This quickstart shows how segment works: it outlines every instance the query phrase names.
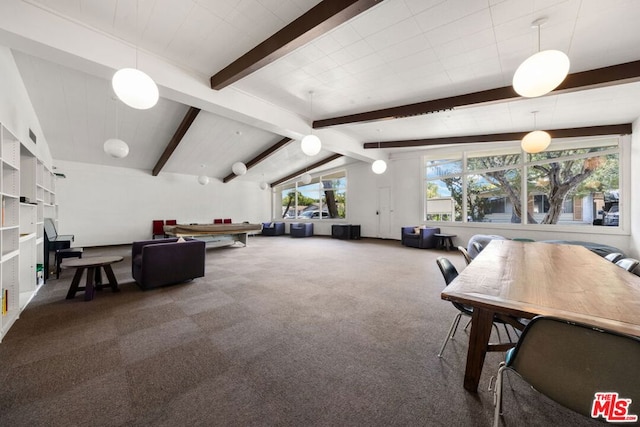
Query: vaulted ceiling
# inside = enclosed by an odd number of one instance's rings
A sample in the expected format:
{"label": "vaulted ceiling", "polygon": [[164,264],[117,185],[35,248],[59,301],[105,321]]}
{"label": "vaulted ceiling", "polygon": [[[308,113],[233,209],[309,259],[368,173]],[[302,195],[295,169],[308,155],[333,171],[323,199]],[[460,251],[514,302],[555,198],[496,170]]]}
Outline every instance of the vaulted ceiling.
{"label": "vaulted ceiling", "polygon": [[[450,139],[478,135],[515,135],[533,129],[533,110],[539,128],[562,129],[627,124],[640,117],[640,62],[626,66],[623,76],[610,75],[601,70],[590,74],[591,80],[579,80],[581,73],[640,60],[640,2],[633,0],[537,0],[362,0],[358,1],[274,0],[3,0],[0,4],[0,44],[11,48],[55,160],[64,160],[143,169],[155,174],[168,172],[210,176],[228,182],[234,161],[252,162],[249,172],[237,180],[277,182],[309,167],[326,168],[354,162],[393,157],[394,153],[447,143],[481,141],[481,137]],[[540,49],[560,49],[569,55],[574,86],[533,100],[507,95],[516,66],[538,49],[538,33],[530,24],[540,16],[548,19],[540,30]],[[109,79],[118,68],[138,66],[159,84],[161,100],[152,110],[134,110],[115,100]],[[229,66],[277,33],[281,43],[247,71],[212,90],[210,79],[225,69],[244,68]],[[105,140],[116,136],[130,144],[130,155],[123,159],[110,158],[101,149]],[[323,151],[313,158],[301,152],[298,140],[311,130],[323,140]],[[318,19],[324,8],[345,4],[346,9],[332,18]],[[497,98],[479,97],[479,103],[458,96],[478,93],[487,94],[504,87]],[[297,35],[293,32],[314,17],[311,30]],[[181,135],[181,123],[195,109],[197,113]]]}

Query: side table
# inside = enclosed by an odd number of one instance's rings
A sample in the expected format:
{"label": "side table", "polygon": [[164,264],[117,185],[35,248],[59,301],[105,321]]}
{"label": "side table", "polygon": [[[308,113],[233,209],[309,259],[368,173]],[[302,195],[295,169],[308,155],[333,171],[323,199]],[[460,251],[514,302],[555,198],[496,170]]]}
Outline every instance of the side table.
{"label": "side table", "polygon": [[438,239],[436,248],[439,249],[445,248],[448,251],[456,248],[453,244],[452,239],[452,238],[458,236],[454,234],[437,233],[433,235]]}
{"label": "side table", "polygon": [[[84,297],[85,301],[89,301],[93,299],[95,289],[103,289],[101,273],[101,269],[103,269],[108,279],[109,285],[113,292],[119,292],[118,284],[110,264],[123,261],[123,256],[100,256],[98,257],[87,257],[69,261],[64,263],[63,268],[76,268],[76,271],[67,294],[66,299],[73,299],[78,291],[84,290],[85,294]],[[85,287],[79,287],[79,283],[86,268],[87,274]]]}

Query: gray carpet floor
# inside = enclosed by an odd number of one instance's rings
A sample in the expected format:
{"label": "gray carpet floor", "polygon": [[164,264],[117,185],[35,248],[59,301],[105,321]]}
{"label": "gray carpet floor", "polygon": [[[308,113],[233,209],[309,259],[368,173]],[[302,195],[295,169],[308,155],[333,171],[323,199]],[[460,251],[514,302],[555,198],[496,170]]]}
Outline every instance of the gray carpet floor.
{"label": "gray carpet floor", "polygon": [[[0,344],[0,426],[490,426],[493,418],[493,396],[487,389],[490,376],[495,375],[503,353],[488,354],[478,394],[467,393],[462,386],[468,334],[462,329],[448,346],[442,359],[435,356],[457,310],[439,297],[445,283],[435,263],[436,256],[448,256],[460,270],[465,266],[460,254],[452,252],[406,248],[397,241],[370,239],[346,241],[322,237],[304,238],[254,236],[247,247],[237,246],[206,250],[206,276],[187,283],[142,292],[131,279],[129,245],[85,249],[85,256],[124,255],[124,261],[113,266],[122,291],[100,290],[93,301],[84,302],[81,291],[73,301],[65,299],[74,270],[63,270],[60,278],[48,280]],[[538,394],[513,374],[506,380],[504,426],[570,426],[595,425],[593,421],[567,410]]]}

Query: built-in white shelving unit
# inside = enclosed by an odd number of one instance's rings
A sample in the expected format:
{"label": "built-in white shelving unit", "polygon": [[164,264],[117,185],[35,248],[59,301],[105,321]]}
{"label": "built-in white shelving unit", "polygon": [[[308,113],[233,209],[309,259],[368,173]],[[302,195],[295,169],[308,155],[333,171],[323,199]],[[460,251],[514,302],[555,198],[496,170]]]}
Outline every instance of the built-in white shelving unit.
{"label": "built-in white shelving unit", "polygon": [[38,277],[38,265],[43,265],[44,253],[44,236],[43,225],[45,217],[56,218],[55,191],[55,175],[45,167],[29,149],[5,127],[0,124],[0,195],[2,206],[0,222],[0,294],[1,298],[0,335],[1,340],[43,283]]}

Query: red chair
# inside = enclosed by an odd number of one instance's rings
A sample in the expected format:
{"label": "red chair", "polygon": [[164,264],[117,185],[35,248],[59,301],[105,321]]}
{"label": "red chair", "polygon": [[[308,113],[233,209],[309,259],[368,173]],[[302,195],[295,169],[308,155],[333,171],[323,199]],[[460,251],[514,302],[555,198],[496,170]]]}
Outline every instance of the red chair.
{"label": "red chair", "polygon": [[221,224],[223,223],[223,219],[214,219],[213,223],[216,224]]}
{"label": "red chair", "polygon": [[232,222],[232,220],[230,219],[224,219],[223,222],[225,224],[231,224]]}
{"label": "red chair", "polygon": [[165,237],[164,228],[164,220],[153,220],[152,223],[152,239],[156,239],[156,236],[160,236],[163,238]]}
{"label": "red chair", "polygon": [[177,225],[177,220],[166,220],[165,223],[165,225]]}

